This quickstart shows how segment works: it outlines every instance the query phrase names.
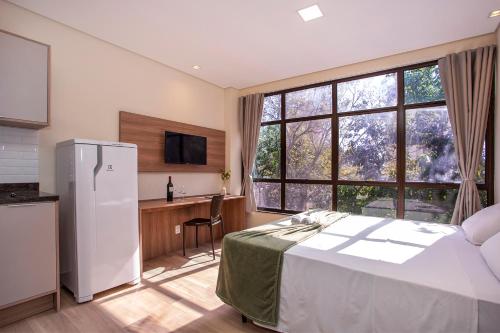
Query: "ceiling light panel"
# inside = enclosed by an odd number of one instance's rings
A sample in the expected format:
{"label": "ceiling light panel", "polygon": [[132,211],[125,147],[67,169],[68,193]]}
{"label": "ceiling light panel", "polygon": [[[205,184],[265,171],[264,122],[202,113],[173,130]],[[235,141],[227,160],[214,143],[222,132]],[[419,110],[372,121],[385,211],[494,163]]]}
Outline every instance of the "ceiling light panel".
{"label": "ceiling light panel", "polygon": [[314,5],[298,10],[298,14],[300,15],[304,22],[306,22],[322,17],[323,15],[318,5]]}

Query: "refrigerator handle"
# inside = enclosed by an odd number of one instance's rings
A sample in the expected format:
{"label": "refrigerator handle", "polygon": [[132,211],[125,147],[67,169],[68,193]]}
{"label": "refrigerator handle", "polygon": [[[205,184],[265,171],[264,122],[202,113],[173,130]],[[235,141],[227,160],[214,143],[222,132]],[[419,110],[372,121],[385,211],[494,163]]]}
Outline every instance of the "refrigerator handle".
{"label": "refrigerator handle", "polygon": [[93,177],[93,186],[95,192],[96,190],[96,177],[102,167],[103,162],[102,155],[102,147],[103,146],[99,145],[97,147],[97,163],[95,167],[94,166]]}

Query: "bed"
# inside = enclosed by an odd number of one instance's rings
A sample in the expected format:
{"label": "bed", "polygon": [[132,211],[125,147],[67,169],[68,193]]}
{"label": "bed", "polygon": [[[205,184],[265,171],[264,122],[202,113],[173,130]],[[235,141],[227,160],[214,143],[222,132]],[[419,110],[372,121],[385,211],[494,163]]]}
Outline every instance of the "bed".
{"label": "bed", "polygon": [[[279,313],[277,325],[268,328],[281,332],[477,332],[483,333],[500,331],[500,284],[481,257],[478,247],[467,242],[460,227],[439,224],[350,215],[340,220],[284,252],[283,258],[279,298]],[[289,218],[278,222],[285,225],[290,223]]]}

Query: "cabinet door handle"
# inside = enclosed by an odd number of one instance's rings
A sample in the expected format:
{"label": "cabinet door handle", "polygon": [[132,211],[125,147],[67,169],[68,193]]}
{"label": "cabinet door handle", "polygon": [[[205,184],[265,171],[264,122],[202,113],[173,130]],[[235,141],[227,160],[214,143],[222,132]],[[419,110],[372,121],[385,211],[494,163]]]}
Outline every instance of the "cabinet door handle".
{"label": "cabinet door handle", "polygon": [[27,203],[25,204],[7,204],[6,207],[14,208],[17,207],[35,206],[38,204],[31,203]]}

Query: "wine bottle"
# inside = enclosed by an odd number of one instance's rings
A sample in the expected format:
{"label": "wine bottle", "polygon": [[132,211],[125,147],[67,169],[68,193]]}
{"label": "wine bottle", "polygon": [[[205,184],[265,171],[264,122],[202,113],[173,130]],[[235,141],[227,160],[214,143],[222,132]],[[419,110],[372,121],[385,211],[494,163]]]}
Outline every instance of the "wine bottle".
{"label": "wine bottle", "polygon": [[171,176],[169,176],[169,180],[167,186],[167,201],[173,201],[174,187],[174,186],[171,180]]}

